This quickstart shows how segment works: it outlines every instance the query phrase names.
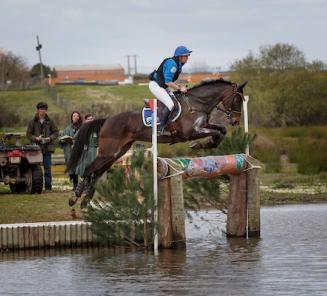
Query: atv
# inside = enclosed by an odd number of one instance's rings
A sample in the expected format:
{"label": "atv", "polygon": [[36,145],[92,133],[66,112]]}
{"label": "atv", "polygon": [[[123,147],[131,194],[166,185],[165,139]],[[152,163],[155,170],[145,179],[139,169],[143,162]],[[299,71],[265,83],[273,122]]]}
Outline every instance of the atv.
{"label": "atv", "polygon": [[[25,192],[30,194],[41,193],[43,188],[43,173],[41,165],[43,162],[43,157],[41,149],[38,145],[34,144],[24,145],[21,144],[21,135],[17,134],[5,134],[0,141],[0,182],[4,182],[4,184],[9,185],[12,193],[21,193]],[[14,144],[10,143],[12,139],[16,140]]]}

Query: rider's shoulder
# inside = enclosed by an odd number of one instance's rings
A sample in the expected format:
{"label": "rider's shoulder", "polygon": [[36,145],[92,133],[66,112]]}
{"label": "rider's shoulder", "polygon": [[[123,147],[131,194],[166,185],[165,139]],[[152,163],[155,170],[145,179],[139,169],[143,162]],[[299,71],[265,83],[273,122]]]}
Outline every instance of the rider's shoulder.
{"label": "rider's shoulder", "polygon": [[165,61],[164,65],[164,69],[168,70],[169,72],[172,69],[177,69],[177,65],[174,59],[170,58],[169,58]]}
{"label": "rider's shoulder", "polygon": [[176,61],[172,58],[167,58],[165,62],[165,65],[170,66],[177,66]]}

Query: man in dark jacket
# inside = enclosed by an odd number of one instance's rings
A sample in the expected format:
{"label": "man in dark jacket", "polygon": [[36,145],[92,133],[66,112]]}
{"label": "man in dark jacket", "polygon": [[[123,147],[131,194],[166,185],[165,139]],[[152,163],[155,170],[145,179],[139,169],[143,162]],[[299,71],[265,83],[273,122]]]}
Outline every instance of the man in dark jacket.
{"label": "man in dark jacket", "polygon": [[51,120],[47,114],[48,104],[43,102],[41,102],[36,105],[37,111],[35,117],[31,120],[28,126],[27,130],[26,135],[31,142],[37,144],[41,147],[43,156],[44,176],[45,190],[52,190],[51,158],[51,154],[54,152],[55,148],[54,140],[58,137],[59,131],[53,120]]}

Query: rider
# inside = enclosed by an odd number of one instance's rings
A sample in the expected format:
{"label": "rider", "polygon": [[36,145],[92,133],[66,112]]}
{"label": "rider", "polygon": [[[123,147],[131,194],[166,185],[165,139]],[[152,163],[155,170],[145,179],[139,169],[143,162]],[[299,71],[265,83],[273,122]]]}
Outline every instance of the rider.
{"label": "rider", "polygon": [[173,95],[172,89],[180,91],[184,93],[187,92],[187,88],[185,86],[175,83],[179,76],[182,70],[183,65],[187,63],[189,55],[192,51],[185,46],[178,46],[175,50],[173,57],[167,58],[163,60],[158,69],[153,71],[150,75],[150,79],[149,88],[153,95],[163,103],[168,109],[164,108],[162,112],[161,121],[161,132],[162,134],[168,122],[170,115],[174,109],[174,105],[173,101],[171,97],[169,97]]}

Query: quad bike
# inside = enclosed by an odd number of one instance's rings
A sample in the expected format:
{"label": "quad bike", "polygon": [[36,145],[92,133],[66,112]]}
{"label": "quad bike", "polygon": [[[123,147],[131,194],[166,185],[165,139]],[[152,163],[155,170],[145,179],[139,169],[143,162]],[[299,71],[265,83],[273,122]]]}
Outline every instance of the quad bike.
{"label": "quad bike", "polygon": [[[41,166],[43,159],[41,148],[37,144],[23,145],[21,143],[21,136],[18,134],[5,134],[0,141],[0,182],[4,182],[4,184],[9,185],[12,193],[22,193],[24,192],[32,194],[36,193],[40,194],[42,192],[43,184],[43,172]],[[16,139],[14,144],[10,143],[12,139]]]}

